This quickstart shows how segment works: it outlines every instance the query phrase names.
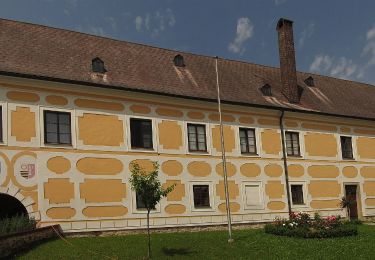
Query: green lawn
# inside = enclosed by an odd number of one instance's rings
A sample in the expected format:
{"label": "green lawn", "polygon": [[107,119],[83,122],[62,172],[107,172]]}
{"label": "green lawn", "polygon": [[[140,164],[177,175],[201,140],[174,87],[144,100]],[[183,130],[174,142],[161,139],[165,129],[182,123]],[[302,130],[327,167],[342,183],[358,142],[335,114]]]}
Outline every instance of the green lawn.
{"label": "green lawn", "polygon": [[[153,258],[158,259],[174,258],[227,259],[324,259],[375,259],[375,226],[360,225],[358,236],[332,239],[303,239],[279,237],[264,233],[263,229],[234,231],[235,243],[227,244],[227,233],[223,231],[152,234],[152,242]],[[60,240],[57,240],[42,244],[17,257],[21,259],[105,259],[104,254],[119,259],[142,259],[147,253],[147,235],[128,235],[126,236],[75,238],[68,238],[68,241],[74,245],[73,247]],[[103,255],[97,255],[84,250],[92,250]]]}

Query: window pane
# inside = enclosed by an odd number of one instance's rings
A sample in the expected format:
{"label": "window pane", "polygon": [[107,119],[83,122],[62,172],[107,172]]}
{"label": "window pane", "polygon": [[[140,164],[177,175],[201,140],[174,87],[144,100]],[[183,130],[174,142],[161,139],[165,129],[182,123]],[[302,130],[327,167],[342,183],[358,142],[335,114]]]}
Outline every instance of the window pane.
{"label": "window pane", "polygon": [[46,132],[49,133],[57,133],[57,124],[48,123],[50,124],[46,124]]}
{"label": "window pane", "polygon": [[60,142],[58,143],[65,144],[71,144],[71,135],[69,134],[60,134],[59,136],[60,140],[59,140]]}
{"label": "window pane", "polygon": [[142,200],[141,199],[141,195],[140,197],[137,193],[136,195],[136,208],[139,209],[146,209],[146,207]]}
{"label": "window pane", "polygon": [[292,201],[292,203],[296,205],[300,205],[304,204],[303,191],[303,185],[291,185]]}
{"label": "window pane", "polygon": [[196,133],[195,126],[193,125],[188,125],[188,132],[189,134],[193,134],[194,133],[195,134]]}
{"label": "window pane", "polygon": [[197,131],[199,135],[204,135],[205,137],[205,127],[203,126],[197,126]]}
{"label": "window pane", "polygon": [[145,119],[140,119],[132,118],[130,119],[131,141],[131,147],[134,148],[151,148],[153,147],[152,140],[152,124],[151,120]]}
{"label": "window pane", "polygon": [[58,141],[57,134],[55,133],[48,133],[46,134],[46,138],[45,142],[50,143],[58,143]]}
{"label": "window pane", "polygon": [[57,114],[53,112],[47,112],[46,110],[45,115],[45,123],[57,123]]}
{"label": "window pane", "polygon": [[210,207],[209,196],[209,186],[207,185],[194,185],[193,188],[194,203],[194,207],[198,208],[203,207]]}
{"label": "window pane", "polygon": [[68,134],[70,134],[71,130],[71,129],[70,125],[63,124],[59,124],[59,133]]}
{"label": "window pane", "polygon": [[194,151],[198,149],[196,142],[190,142],[189,140],[189,150]]}
{"label": "window pane", "polygon": [[206,151],[206,144],[203,142],[199,142],[198,145],[198,149],[201,151]]}
{"label": "window pane", "polygon": [[59,114],[59,123],[64,124],[70,125],[70,114],[65,114],[64,112],[63,114]]}

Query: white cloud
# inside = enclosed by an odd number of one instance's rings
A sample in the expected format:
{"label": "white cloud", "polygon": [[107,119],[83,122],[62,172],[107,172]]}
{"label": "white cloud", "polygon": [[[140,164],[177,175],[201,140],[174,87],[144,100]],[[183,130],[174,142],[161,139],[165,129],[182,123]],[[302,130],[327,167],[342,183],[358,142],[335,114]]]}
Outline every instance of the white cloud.
{"label": "white cloud", "polygon": [[353,62],[352,60],[345,57],[335,58],[328,55],[323,55],[322,54],[315,56],[314,60],[310,66],[310,71],[313,72],[326,74],[331,76],[345,79],[349,79],[354,76],[358,76],[359,71],[358,69],[358,65]]}
{"label": "white cloud", "polygon": [[274,0],[274,4],[277,6],[284,4],[287,0]]}
{"label": "white cloud", "polygon": [[148,13],[144,14],[146,15],[140,16],[140,15],[135,18],[135,23],[136,29],[139,33],[141,31],[145,31],[150,32],[151,36],[155,37],[159,36],[161,32],[165,31],[168,28],[174,27],[176,20],[175,16],[172,10],[173,9],[168,8],[164,10],[157,10],[153,13],[152,14]]}
{"label": "white cloud", "polygon": [[110,17],[111,16],[103,18],[109,23],[112,29],[112,30],[116,32],[117,30],[117,23],[114,17]]}
{"label": "white cloud", "polygon": [[251,22],[249,18],[245,17],[242,17],[237,20],[236,36],[234,40],[230,43],[229,42],[228,50],[234,53],[240,53],[242,54],[245,50],[244,44],[248,39],[252,37],[254,29],[254,27]]}
{"label": "white cloud", "polygon": [[301,32],[298,42],[299,47],[303,47],[305,43],[305,41],[312,37],[313,34],[315,29],[315,24],[312,22],[310,22],[306,28]]}
{"label": "white cloud", "polygon": [[106,35],[104,29],[102,27],[90,26],[88,28],[88,33],[104,37]]}
{"label": "white cloud", "polygon": [[366,68],[371,66],[374,65],[375,65],[375,25],[373,25],[373,26],[368,32],[367,30],[366,39],[367,39],[366,44],[363,49],[362,54],[363,57],[367,58],[368,61],[366,65]]}
{"label": "white cloud", "polygon": [[138,32],[142,30],[143,20],[144,19],[140,16],[137,16],[135,19],[135,25],[136,29]]}
{"label": "white cloud", "polygon": [[321,73],[332,76],[347,79],[360,79],[367,75],[367,72],[369,68],[375,65],[375,25],[366,32],[366,41],[363,48],[361,57],[363,58],[362,62],[354,62],[353,60],[343,56],[338,58],[327,55],[320,54],[315,56],[313,61],[310,66],[310,71],[312,72]]}

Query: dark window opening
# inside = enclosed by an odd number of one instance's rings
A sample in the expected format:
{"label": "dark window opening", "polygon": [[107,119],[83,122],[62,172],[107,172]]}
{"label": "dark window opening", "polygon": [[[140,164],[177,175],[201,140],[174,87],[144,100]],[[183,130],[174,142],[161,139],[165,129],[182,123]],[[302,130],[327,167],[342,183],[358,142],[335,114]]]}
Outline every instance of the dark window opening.
{"label": "dark window opening", "polygon": [[315,86],[314,81],[314,80],[310,75],[309,77],[304,80],[304,81],[307,86],[314,87]]}
{"label": "dark window opening", "polygon": [[104,62],[99,58],[96,58],[92,60],[92,71],[98,73],[103,73],[107,72],[107,71],[104,66]]}
{"label": "dark window opening", "polygon": [[46,109],[44,112],[44,142],[48,144],[59,144],[70,145],[72,144],[71,135],[71,114],[67,112],[48,111]]}
{"label": "dark window opening", "polygon": [[142,200],[140,195],[137,193],[136,194],[136,208],[142,210],[147,209],[145,204]]}
{"label": "dark window opening", "polygon": [[292,186],[291,184],[291,189],[292,201],[293,205],[303,205],[304,203],[303,189],[303,185],[301,184],[293,184]]}
{"label": "dark window opening", "polygon": [[299,134],[296,132],[291,132],[287,131],[285,134],[286,144],[287,155],[290,156],[300,156],[300,151]]}
{"label": "dark window opening", "polygon": [[240,140],[241,153],[250,154],[256,154],[256,144],[255,129],[244,128],[240,128],[239,130]]}
{"label": "dark window opening", "polygon": [[197,124],[189,124],[187,125],[188,131],[188,135],[189,151],[194,151],[205,152],[207,151],[206,140],[206,132],[205,125]]}
{"label": "dark window opening", "polygon": [[353,159],[352,141],[352,137],[342,136],[340,138],[341,144],[342,158],[345,159]]}
{"label": "dark window opening", "polygon": [[264,96],[272,96],[272,89],[270,85],[268,84],[266,84],[260,88],[260,90]]}
{"label": "dark window opening", "polygon": [[0,106],[0,142],[3,142],[3,126],[2,111],[2,106]]}
{"label": "dark window opening", "polygon": [[149,149],[153,149],[152,130],[152,121],[149,119],[145,119],[131,118],[130,120],[131,142],[131,147],[136,149],[139,148]]}
{"label": "dark window opening", "polygon": [[209,189],[209,185],[193,185],[194,206],[196,208],[206,208],[210,207]]}
{"label": "dark window opening", "polygon": [[179,67],[183,67],[185,66],[184,59],[182,55],[179,54],[175,56],[173,60],[175,66]]}

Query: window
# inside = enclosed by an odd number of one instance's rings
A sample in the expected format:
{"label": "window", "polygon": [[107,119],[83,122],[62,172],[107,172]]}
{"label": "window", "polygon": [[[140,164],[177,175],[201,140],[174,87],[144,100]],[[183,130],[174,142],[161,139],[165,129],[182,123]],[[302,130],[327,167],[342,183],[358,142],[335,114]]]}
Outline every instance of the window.
{"label": "window", "polygon": [[252,183],[246,183],[244,186],[244,188],[245,208],[249,209],[251,208],[252,209],[256,208],[258,209],[263,208],[263,203],[261,183],[259,182],[256,182]]}
{"label": "window", "polygon": [[310,87],[314,87],[315,86],[314,81],[314,79],[310,76],[304,80],[305,84]]}
{"label": "window", "polygon": [[71,114],[68,112],[64,112],[50,111],[44,110],[44,142],[48,144],[59,144],[70,145],[72,144],[71,133]]}
{"label": "window", "polygon": [[137,210],[141,210],[146,209],[146,207],[142,200],[141,199],[141,198],[137,192],[136,194],[136,206]]}
{"label": "window", "polygon": [[299,133],[295,132],[291,132],[287,131],[288,132],[285,132],[286,143],[287,155],[290,156],[300,156],[300,150],[299,137]]}
{"label": "window", "polygon": [[292,199],[292,204],[295,205],[303,205],[305,204],[304,200],[303,185],[304,184],[292,184],[291,186],[290,184],[290,188]]}
{"label": "window", "polygon": [[98,73],[103,73],[107,72],[107,71],[104,66],[104,62],[99,58],[94,58],[92,61],[92,71]]}
{"label": "window", "polygon": [[239,131],[240,139],[241,153],[250,154],[255,154],[257,153],[256,146],[255,129],[244,128],[240,128]]}
{"label": "window", "polygon": [[153,149],[152,130],[152,121],[149,119],[130,118],[131,143],[131,148],[136,148]]}
{"label": "window", "polygon": [[209,208],[210,206],[209,189],[209,185],[193,185],[193,189],[194,207],[197,208]]}
{"label": "window", "polygon": [[175,56],[173,62],[174,60],[174,65],[178,67],[183,67],[185,66],[184,61],[184,59],[182,55],[179,54]]}
{"label": "window", "polygon": [[189,124],[187,125],[188,131],[188,135],[189,151],[194,151],[205,152],[207,151],[206,140],[206,132],[205,125],[197,124]]}
{"label": "window", "polygon": [[2,110],[2,106],[0,106],[0,142],[3,142],[3,125]]}
{"label": "window", "polygon": [[345,159],[353,159],[352,141],[352,138],[347,136],[341,136],[340,138],[341,144],[342,158]]}
{"label": "window", "polygon": [[260,88],[261,93],[262,91],[263,96],[272,96],[272,89],[270,85],[268,84],[266,84]]}

